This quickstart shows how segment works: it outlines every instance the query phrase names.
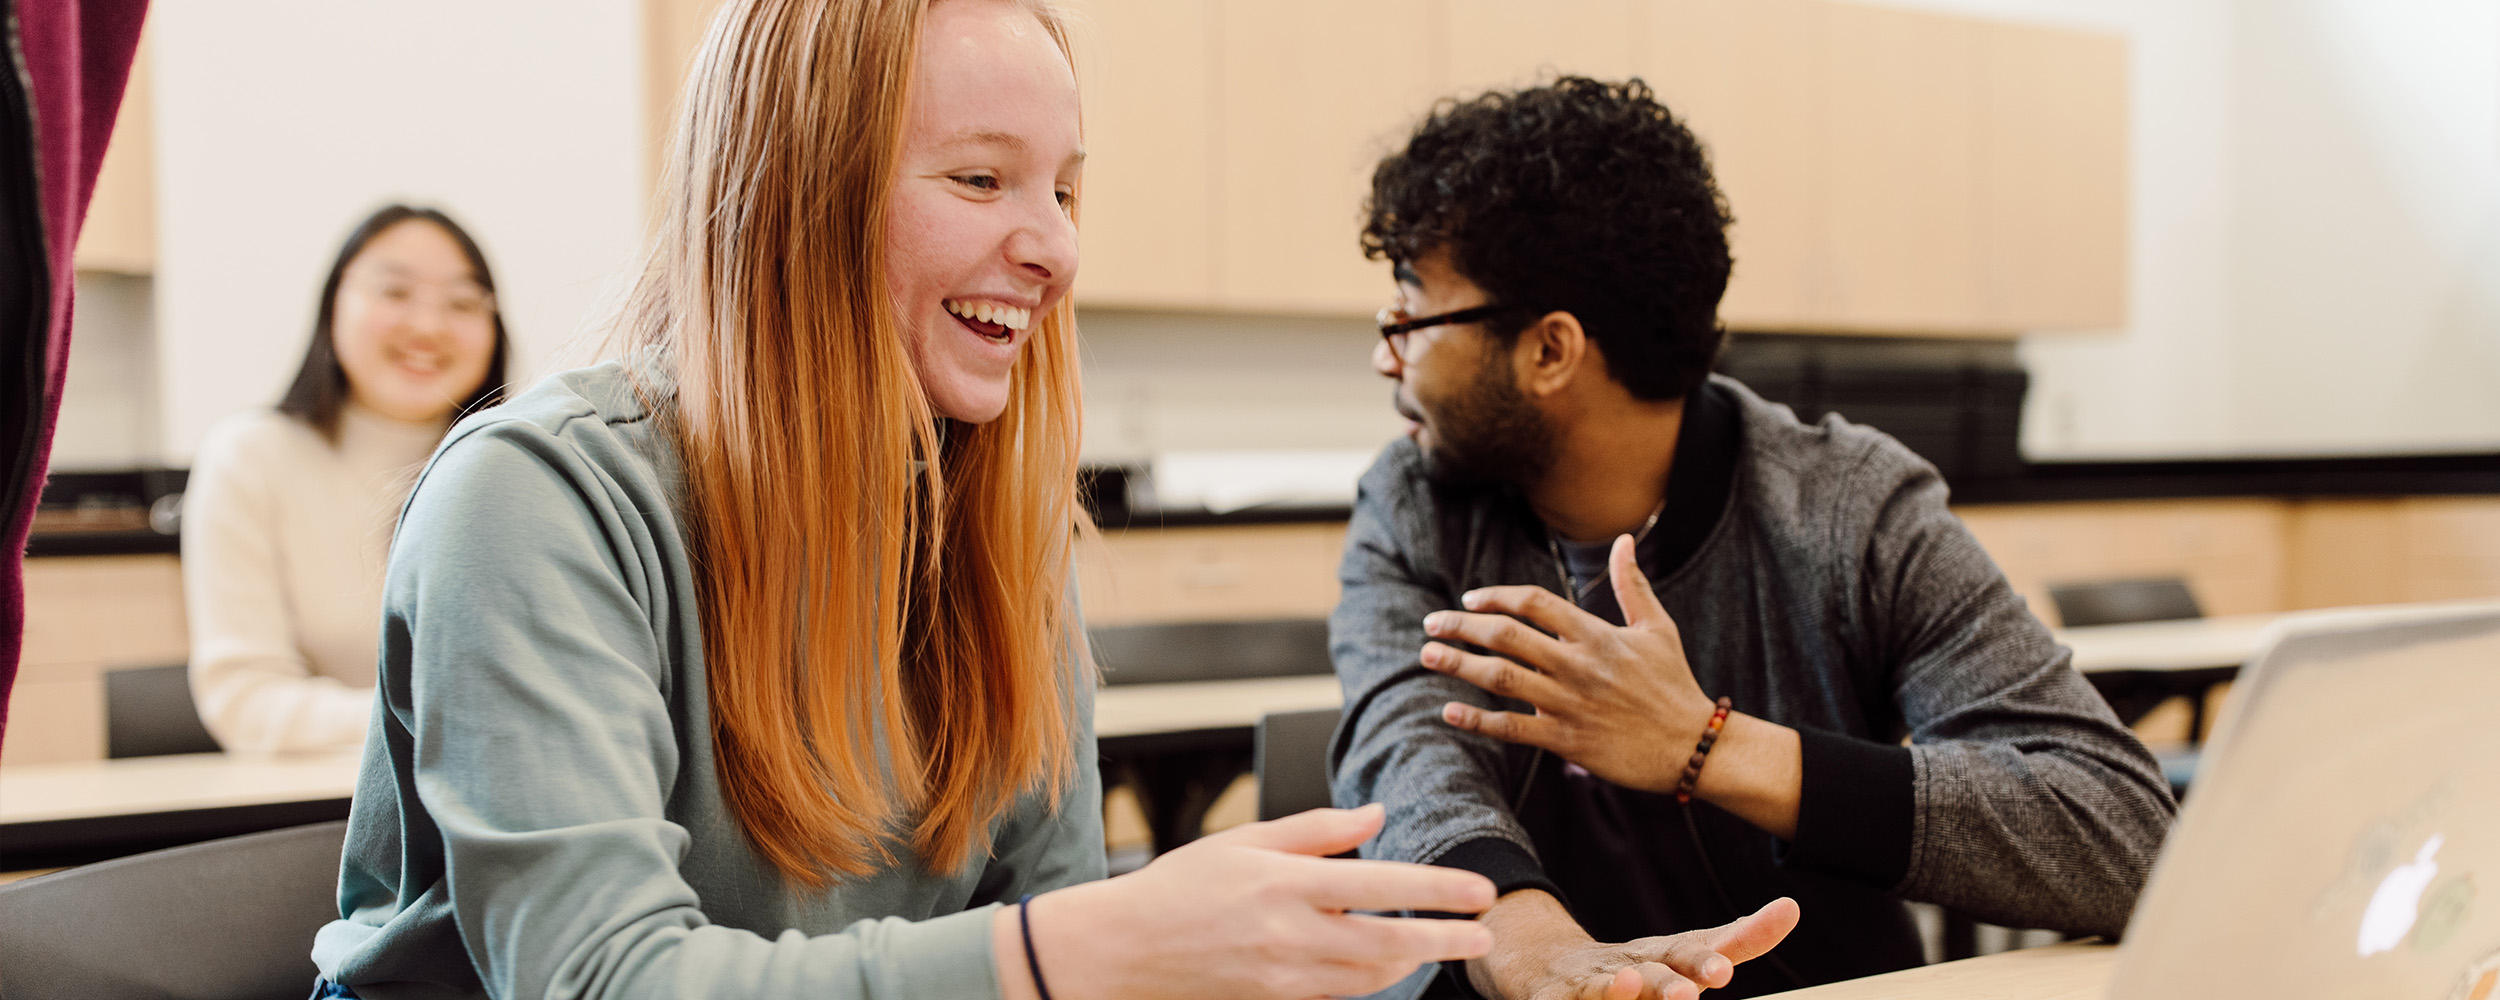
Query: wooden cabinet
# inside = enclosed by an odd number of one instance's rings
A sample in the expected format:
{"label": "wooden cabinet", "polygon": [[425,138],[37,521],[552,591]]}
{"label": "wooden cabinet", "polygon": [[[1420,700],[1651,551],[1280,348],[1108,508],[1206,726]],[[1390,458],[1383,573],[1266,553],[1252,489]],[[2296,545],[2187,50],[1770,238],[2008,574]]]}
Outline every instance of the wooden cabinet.
{"label": "wooden cabinet", "polygon": [[1359,249],[1360,216],[1374,166],[1424,113],[1435,93],[1427,0],[1264,0],[1217,3],[1220,79],[1215,107],[1219,154],[1214,172],[1214,301],[1224,307],[1258,312],[1316,312],[1367,316],[1389,301],[1394,290],[1387,263],[1365,260]]}
{"label": "wooden cabinet", "polygon": [[1218,4],[1211,0],[1084,0],[1073,5],[1072,33],[1082,96],[1087,157],[1078,209],[1083,293],[1088,300],[1152,307],[1204,307],[1213,304],[1218,270],[1216,256],[1224,247],[1216,222],[1220,120],[1208,111],[1217,104]]}
{"label": "wooden cabinet", "polygon": [[1662,0],[1653,11],[1641,73],[1675,112],[1707,144],[1716,178],[1736,220],[1730,230],[1734,268],[1720,314],[1732,326],[1761,329],[1798,325],[1799,311],[1829,303],[1832,262],[1822,240],[1829,194],[1823,181],[1827,139],[1823,128],[1826,68],[1822,59],[1827,5],[1817,0]]}
{"label": "wooden cabinet", "polygon": [[1953,333],[1987,325],[1982,305],[1978,191],[1979,25],[1965,18],[1833,3],[1824,10],[1822,183],[1829,280],[1820,299],[1790,304],[1795,317],[1783,323],[1775,312],[1760,318],[1771,325]]}
{"label": "wooden cabinet", "polygon": [[1339,598],[1336,571],[1342,557],[1346,524],[1324,523],[1121,530],[1103,533],[1099,543],[1081,549],[1077,562],[1087,622],[1095,626],[1158,622],[1225,621],[1328,616]]}
{"label": "wooden cabinet", "polygon": [[2125,43],[2093,34],[1818,0],[1415,0],[1354,4],[1298,0],[1085,0],[1083,25],[1097,43],[1082,56],[1090,148],[1082,301],[1094,305],[1367,315],[1387,293],[1384,269],[1361,258],[1355,241],[1369,170],[1439,98],[1531,82],[1553,72],[1648,80],[1708,145],[1737,222],[1731,233],[1737,264],[1722,316],[1737,329],[2007,336],[2034,329],[2117,327],[2125,322]]}
{"label": "wooden cabinet", "polygon": [[2294,607],[2320,607],[2351,604],[2482,599],[2500,596],[2500,498],[2467,496],[2320,500],[2301,502],[2288,540],[2293,574],[2290,598]]}
{"label": "wooden cabinet", "polygon": [[2260,498],[2200,499],[1956,506],[1956,512],[2043,622],[2059,621],[2048,591],[2052,585],[2152,577],[2183,577],[2209,616],[2288,610],[2285,535],[2291,515],[2284,501]]}
{"label": "wooden cabinet", "polygon": [[[1647,0],[1546,0],[1525,4],[1512,0],[1445,0],[1439,5],[1442,67],[1437,96],[1467,97],[1491,88],[1533,85],[1549,73],[1567,73],[1605,79],[1619,79],[1638,74],[1642,38],[1634,29],[1651,7]],[[1419,119],[1428,105],[1417,105],[1409,115]]]}
{"label": "wooden cabinet", "polygon": [[2126,320],[2126,52],[2115,37],[1817,0],[1660,0],[1651,18],[1644,74],[1711,149],[1715,171],[1737,220],[1730,233],[1736,264],[1721,316],[1739,329],[2005,336],[2028,330],[2114,328]]}
{"label": "wooden cabinet", "polygon": [[2115,329],[2127,323],[2129,160],[2126,45],[2113,36],[1988,25],[1981,28],[1980,185],[1979,239],[1982,250],[1985,329]]}
{"label": "wooden cabinet", "polygon": [[156,254],[156,209],[151,47],[144,31],[120,106],[73,255],[76,270],[146,275],[154,270]]}
{"label": "wooden cabinet", "polygon": [[179,561],[170,555],[32,558],[24,563],[26,613],[20,672],[10,699],[10,719],[0,764],[25,764],[102,758],[105,748],[103,672],[115,668],[160,666],[188,661],[188,643]]}
{"label": "wooden cabinet", "polygon": [[643,0],[644,76],[649,183],[657,186],[664,168],[678,113],[682,87],[712,19],[723,0]]}
{"label": "wooden cabinet", "polygon": [[2210,616],[2342,606],[2500,598],[2500,498],[2479,495],[2336,499],[2228,498],[1961,506],[1954,509],[2042,620],[2056,621],[2047,591],[2052,584],[2161,576],[2183,577]]}

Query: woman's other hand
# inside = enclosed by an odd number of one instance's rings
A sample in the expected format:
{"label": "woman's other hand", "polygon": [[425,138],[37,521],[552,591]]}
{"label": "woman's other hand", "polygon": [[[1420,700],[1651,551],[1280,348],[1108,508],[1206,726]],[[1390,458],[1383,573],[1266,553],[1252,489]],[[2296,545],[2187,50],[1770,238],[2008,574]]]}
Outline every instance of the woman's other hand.
{"label": "woman's other hand", "polygon": [[[1168,853],[1133,874],[1052,892],[1030,902],[1033,947],[1054,1000],[1119,1000],[1149,997],[1300,998],[1368,994],[1395,984],[1423,963],[1482,956],[1492,947],[1491,933],[1477,921],[1376,916],[1359,911],[1483,912],[1495,901],[1492,883],[1469,871],[1394,862],[1329,858],[1369,839],[1383,824],[1383,808],[1373,805],[1351,810],[1320,809],[1210,835]],[[994,928],[1002,984],[1009,998],[1034,997],[1012,907]]]}

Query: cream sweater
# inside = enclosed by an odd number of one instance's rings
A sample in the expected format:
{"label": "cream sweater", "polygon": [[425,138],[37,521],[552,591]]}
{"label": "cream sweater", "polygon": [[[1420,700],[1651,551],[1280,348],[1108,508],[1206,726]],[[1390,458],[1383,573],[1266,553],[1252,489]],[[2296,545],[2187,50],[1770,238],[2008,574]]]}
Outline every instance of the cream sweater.
{"label": "cream sweater", "polygon": [[351,404],[343,410],[335,448],[305,423],[271,410],[237,415],[212,430],[195,461],[183,504],[182,557],[191,650],[189,675],[196,705],[210,733],[231,753],[267,754],[353,747],[364,739],[372,707],[383,575],[392,527],[417,471],[447,429],[445,423],[406,424]]}

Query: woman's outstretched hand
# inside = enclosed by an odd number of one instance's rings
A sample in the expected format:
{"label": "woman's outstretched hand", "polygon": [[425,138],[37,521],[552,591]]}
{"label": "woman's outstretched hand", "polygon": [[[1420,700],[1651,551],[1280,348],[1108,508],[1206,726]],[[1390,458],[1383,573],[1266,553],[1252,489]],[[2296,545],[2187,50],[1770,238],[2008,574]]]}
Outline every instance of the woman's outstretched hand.
{"label": "woman's outstretched hand", "polygon": [[[1030,902],[1034,949],[1054,1000],[1120,1000],[1149,997],[1211,997],[1283,1000],[1371,993],[1395,984],[1423,963],[1479,957],[1491,949],[1492,934],[1477,921],[1376,916],[1357,911],[1483,912],[1495,901],[1491,882],[1467,871],[1402,863],[1327,858],[1355,847],[1380,830],[1384,810],[1373,805],[1351,810],[1320,809],[1211,835],[1169,852],[1133,874],[1047,893]],[[1001,984],[1010,1000],[1034,997],[1014,908],[1007,908],[992,929]]]}

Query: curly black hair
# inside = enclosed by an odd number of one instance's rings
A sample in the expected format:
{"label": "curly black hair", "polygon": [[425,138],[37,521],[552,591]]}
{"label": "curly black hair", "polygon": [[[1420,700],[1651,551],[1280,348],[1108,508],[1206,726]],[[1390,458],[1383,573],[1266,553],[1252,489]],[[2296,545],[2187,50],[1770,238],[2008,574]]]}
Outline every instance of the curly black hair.
{"label": "curly black hair", "polygon": [[1677,399],[1701,385],[1726,338],[1716,315],[1732,266],[1725,231],[1732,219],[1710,172],[1704,147],[1639,78],[1618,84],[1566,75],[1542,86],[1440,102],[1401,151],[1383,159],[1374,172],[1361,242],[1367,258],[1405,262],[1444,248],[1455,270],[1485,291],[1492,302],[1524,308],[1488,328],[1503,338],[1515,338],[1537,314],[1571,312],[1595,341],[1613,377],[1639,399]]}

